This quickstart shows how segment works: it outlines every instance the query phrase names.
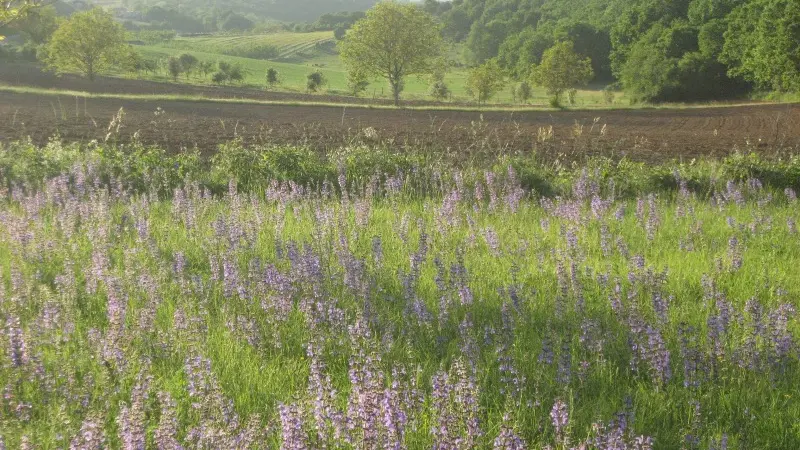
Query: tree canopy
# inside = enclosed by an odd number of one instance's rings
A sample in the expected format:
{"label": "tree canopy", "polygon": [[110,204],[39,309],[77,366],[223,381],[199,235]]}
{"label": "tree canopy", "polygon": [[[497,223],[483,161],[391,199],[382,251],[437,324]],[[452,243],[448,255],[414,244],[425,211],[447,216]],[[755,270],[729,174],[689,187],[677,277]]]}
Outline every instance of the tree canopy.
{"label": "tree canopy", "polygon": [[467,77],[467,88],[478,102],[480,104],[484,103],[493,97],[505,84],[505,78],[496,60],[492,59],[480,66],[471,69]]}
{"label": "tree canopy", "polygon": [[567,90],[585,86],[593,77],[592,64],[590,58],[583,58],[575,52],[573,42],[565,41],[556,44],[551,48],[544,52],[541,63],[532,70],[532,77],[535,83],[546,88],[549,94],[554,96],[553,104],[560,104],[562,94]]}
{"label": "tree canopy", "polygon": [[125,32],[122,26],[116,22],[110,14],[98,8],[84,12],[76,13],[63,23],[59,27],[53,34],[51,39],[46,48],[44,61],[47,66],[58,73],[73,72],[81,73],[90,79],[94,79],[95,75],[111,68],[124,68],[131,59],[132,48],[126,44]]}
{"label": "tree canopy", "polygon": [[[10,24],[15,21],[24,17],[27,12],[41,5],[41,0],[5,0],[0,3],[0,28]],[[5,37],[0,35],[0,41]]]}
{"label": "tree canopy", "polygon": [[428,0],[424,4],[425,10],[437,16],[446,39],[462,42],[467,62],[475,66],[495,57],[500,67],[520,81],[528,79],[532,67],[541,63],[545,51],[558,42],[572,42],[575,53],[591,60],[594,81],[617,82],[635,98],[648,101],[706,100],[741,96],[754,88],[781,91],[800,91],[800,30],[800,3],[796,0],[455,0],[445,3]]}
{"label": "tree canopy", "polygon": [[392,90],[395,104],[399,104],[404,81],[407,76],[431,74],[442,64],[443,54],[443,46],[439,26],[430,15],[414,4],[404,4],[391,1],[386,1],[378,4],[367,12],[365,18],[358,21],[339,44],[340,54],[349,72],[368,77],[381,77],[387,80]]}
{"label": "tree canopy", "polygon": [[733,11],[728,20],[729,24],[724,34],[724,44],[720,59],[730,65],[730,73],[735,76],[741,76],[763,87],[780,91],[791,91],[800,92],[800,3],[796,0],[754,0],[742,5]]}

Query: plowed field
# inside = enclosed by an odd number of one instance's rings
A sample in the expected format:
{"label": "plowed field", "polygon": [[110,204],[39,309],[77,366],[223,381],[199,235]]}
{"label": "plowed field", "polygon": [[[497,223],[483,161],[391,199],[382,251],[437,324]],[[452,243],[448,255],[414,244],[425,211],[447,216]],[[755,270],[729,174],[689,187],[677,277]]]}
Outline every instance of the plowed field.
{"label": "plowed field", "polygon": [[[769,152],[800,150],[800,105],[757,105],[705,108],[586,111],[486,112],[399,110],[312,106],[288,106],[224,103],[209,101],[156,101],[8,93],[0,92],[0,140],[14,140],[29,136],[35,141],[43,142],[55,134],[68,141],[106,138],[110,119],[123,107],[125,115],[117,140],[128,141],[136,134],[143,142],[164,145],[172,149],[197,147],[205,151],[213,151],[219,143],[238,137],[250,142],[302,144],[321,149],[334,148],[368,138],[395,146],[422,145],[437,151],[470,153],[490,149],[506,152],[529,151],[534,148],[556,154],[603,153],[649,161],[723,155],[739,149]],[[175,86],[117,80],[112,92],[151,93]],[[73,89],[89,86],[81,79],[72,86],[66,77],[59,87]],[[247,90],[218,90],[220,95],[244,97]],[[97,91],[108,92],[107,80],[97,84]]]}

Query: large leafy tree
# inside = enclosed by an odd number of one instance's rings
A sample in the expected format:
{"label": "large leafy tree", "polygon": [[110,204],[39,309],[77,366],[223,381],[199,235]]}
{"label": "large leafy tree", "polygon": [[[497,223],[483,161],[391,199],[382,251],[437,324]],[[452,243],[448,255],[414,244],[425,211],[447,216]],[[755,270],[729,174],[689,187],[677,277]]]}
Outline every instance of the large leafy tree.
{"label": "large leafy tree", "polygon": [[75,14],[61,25],[55,32],[46,48],[44,61],[47,66],[58,73],[75,72],[81,73],[91,80],[97,73],[101,73],[113,67],[124,68],[131,59],[132,48],[126,44],[124,28],[114,20],[110,14],[98,8]]}
{"label": "large leafy tree", "polygon": [[573,43],[569,41],[564,41],[556,44],[544,53],[541,64],[534,68],[532,72],[532,78],[535,83],[546,88],[549,94],[553,96],[554,104],[560,104],[562,95],[565,91],[585,86],[594,76],[591,60],[578,55],[574,50]]}
{"label": "large leafy tree", "polygon": [[440,67],[443,56],[443,45],[438,25],[430,15],[414,4],[405,4],[387,1],[378,4],[367,12],[366,17],[358,21],[344,39],[339,42],[340,54],[349,72],[364,76],[386,78],[392,90],[395,105],[399,105],[401,93],[405,78],[410,75],[421,75],[432,74]]}
{"label": "large leafy tree", "polygon": [[724,35],[725,41],[720,59],[730,66],[730,74],[740,75],[764,88],[782,91],[800,91],[800,3],[796,0],[753,0],[732,11],[728,19],[728,28]]}

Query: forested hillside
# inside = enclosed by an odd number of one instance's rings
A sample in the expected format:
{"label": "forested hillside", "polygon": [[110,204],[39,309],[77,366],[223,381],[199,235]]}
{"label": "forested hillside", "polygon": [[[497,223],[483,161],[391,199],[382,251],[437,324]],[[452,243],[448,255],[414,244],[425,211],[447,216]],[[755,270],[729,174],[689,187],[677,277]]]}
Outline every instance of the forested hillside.
{"label": "forested hillside", "polygon": [[796,0],[456,0],[449,2],[425,1],[424,8],[441,20],[446,38],[464,43],[466,60],[472,65],[496,58],[501,67],[521,79],[527,77],[533,67],[541,61],[543,53],[558,41],[571,40],[577,52],[591,59],[596,81],[617,82],[635,99],[647,101],[672,101],[712,99],[736,97],[755,89],[764,91],[793,92],[800,90],[800,3]]}

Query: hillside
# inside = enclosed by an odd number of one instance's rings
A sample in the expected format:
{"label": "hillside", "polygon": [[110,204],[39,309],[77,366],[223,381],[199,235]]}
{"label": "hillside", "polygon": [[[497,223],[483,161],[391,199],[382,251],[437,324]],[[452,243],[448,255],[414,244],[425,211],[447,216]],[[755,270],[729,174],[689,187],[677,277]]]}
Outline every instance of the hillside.
{"label": "hillside", "polygon": [[177,38],[161,45],[166,47],[191,51],[197,51],[258,59],[301,60],[325,54],[335,54],[335,44],[332,32],[326,31],[321,32],[301,33],[284,32],[254,35],[226,36],[206,36]]}

